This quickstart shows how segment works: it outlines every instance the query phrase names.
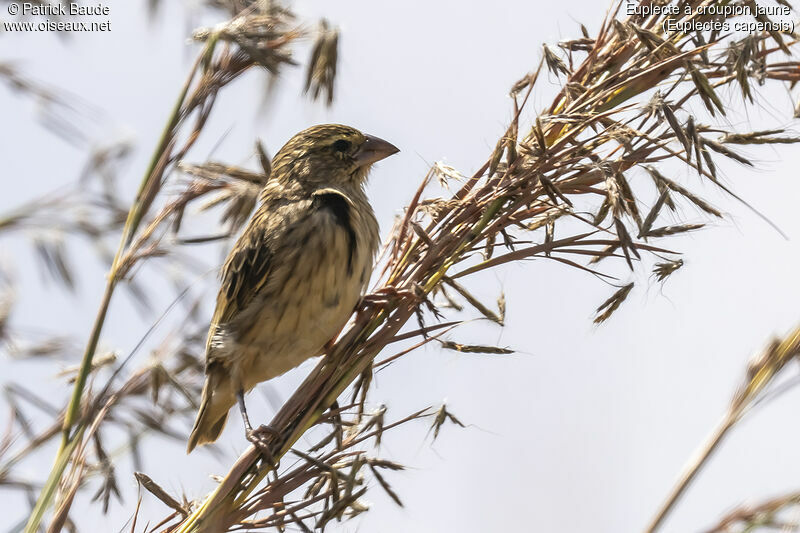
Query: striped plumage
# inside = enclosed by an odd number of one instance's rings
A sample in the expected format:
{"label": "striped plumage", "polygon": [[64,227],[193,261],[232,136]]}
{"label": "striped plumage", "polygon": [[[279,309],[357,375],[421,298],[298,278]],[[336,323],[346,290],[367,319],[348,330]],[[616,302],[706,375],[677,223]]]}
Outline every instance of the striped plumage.
{"label": "striped plumage", "polygon": [[396,152],[396,148],[386,142],[342,125],[321,125],[304,130],[291,139],[274,157],[271,175],[261,195],[261,203],[228,256],[221,273],[222,282],[208,336],[206,352],[206,379],[200,409],[187,447],[190,453],[195,446],[216,440],[224,426],[228,411],[236,402],[237,390],[249,391],[258,383],[277,376],[321,353],[326,343],[336,336],[349,318],[367,284],[379,242],[378,225],[363,188],[367,173],[373,163]]}

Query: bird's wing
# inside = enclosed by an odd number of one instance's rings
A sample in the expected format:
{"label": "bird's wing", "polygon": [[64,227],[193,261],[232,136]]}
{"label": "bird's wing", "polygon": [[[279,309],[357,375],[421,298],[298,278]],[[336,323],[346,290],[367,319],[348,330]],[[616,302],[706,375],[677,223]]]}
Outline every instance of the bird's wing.
{"label": "bird's wing", "polygon": [[261,224],[251,222],[241,235],[222,268],[221,275],[221,287],[218,295],[216,308],[212,322],[212,330],[218,326],[228,323],[234,317],[241,312],[268,281],[272,267],[272,252],[268,235],[268,229]]}
{"label": "bird's wing", "polygon": [[356,237],[351,225],[351,200],[341,192],[331,187],[316,192],[311,198],[300,199],[279,197],[269,198],[260,206],[232,249],[221,270],[221,287],[217,297],[216,308],[209,331],[207,346],[207,356],[209,361],[223,355],[213,348],[216,344],[223,345],[225,335],[231,333],[231,328],[248,327],[251,320],[256,319],[254,312],[262,306],[251,305],[268,284],[278,284],[291,270],[287,256],[296,258],[297,248],[303,245],[297,231],[301,226],[306,230],[299,233],[309,235],[323,222],[313,217],[324,217],[327,224],[331,222],[329,218],[345,233],[348,249],[348,268],[352,268]]}

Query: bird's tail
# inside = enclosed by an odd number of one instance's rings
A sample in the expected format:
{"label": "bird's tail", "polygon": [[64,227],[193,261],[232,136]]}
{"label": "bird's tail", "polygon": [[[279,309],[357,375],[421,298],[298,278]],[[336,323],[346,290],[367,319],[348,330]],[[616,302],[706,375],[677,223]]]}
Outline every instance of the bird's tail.
{"label": "bird's tail", "polygon": [[228,412],[232,406],[236,403],[236,399],[230,378],[222,367],[212,367],[208,369],[205,383],[203,388],[200,408],[188,441],[187,453],[191,453],[196,446],[214,442],[218,439],[225,425]]}

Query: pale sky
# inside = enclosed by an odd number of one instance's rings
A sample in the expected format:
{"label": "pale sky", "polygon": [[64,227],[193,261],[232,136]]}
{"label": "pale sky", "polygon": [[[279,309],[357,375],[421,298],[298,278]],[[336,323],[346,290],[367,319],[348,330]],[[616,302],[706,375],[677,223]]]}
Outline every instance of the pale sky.
{"label": "pale sky", "polygon": [[[723,197],[684,170],[675,177],[692,184],[730,215],[701,231],[662,242],[684,253],[685,266],[665,284],[638,288],[607,324],[592,325],[593,310],[615,290],[591,276],[545,260],[513,265],[470,281],[470,289],[489,302],[505,291],[508,311],[506,328],[480,323],[452,334],[454,340],[514,347],[512,356],[463,355],[430,347],[414,352],[377,376],[371,403],[388,405],[390,420],[444,400],[468,428],[446,427],[432,447],[423,422],[388,436],[380,454],[410,467],[386,477],[406,505],[399,509],[376,486],[368,495],[372,510],[331,530],[372,532],[641,531],[666,495],[681,468],[723,414],[752,354],[800,321],[799,242],[797,148],[744,149],[760,170],[721,164],[725,181],[788,234],[788,241],[744,207]],[[213,151],[213,159],[241,165],[249,160],[256,136],[273,152],[296,131],[320,122],[344,122],[391,141],[403,151],[377,166],[368,190],[384,235],[433,162],[441,160],[467,174],[482,165],[511,116],[508,88],[538,62],[542,43],[579,35],[579,21],[595,32],[607,6],[602,1],[568,0],[559,3],[438,1],[313,3],[305,0],[294,4],[299,15],[313,21],[324,15],[342,31],[336,102],[329,110],[300,96],[303,71],[285,71],[277,96],[265,101],[263,77],[252,72],[223,92],[206,131],[188,160],[201,163]],[[59,38],[51,34],[0,34],[0,61],[12,60],[28,75],[80,96],[105,112],[104,125],[92,131],[98,144],[123,135],[133,139],[136,152],[124,170],[130,197],[197,50],[185,41],[198,19],[188,20],[189,6],[165,2],[150,28],[142,2],[110,1],[112,31]],[[710,526],[730,507],[797,489],[800,470],[796,416],[800,391],[793,390],[755,412],[732,433],[662,531],[698,531]],[[63,142],[35,121],[35,105],[0,85],[0,144],[5,192],[0,198],[0,214],[21,201],[74,181],[85,163],[85,152]],[[14,318],[17,324],[74,333],[83,343],[99,302],[103,272],[89,253],[73,255],[82,268],[80,300],[40,283],[29,246],[0,239],[0,261],[11,264],[29,289]],[[144,470],[172,493],[200,497],[214,486],[210,473],[223,474],[233,455],[219,461],[204,453],[186,456],[182,447],[153,439]],[[785,89],[774,85],[747,114],[733,112],[726,120],[742,131],[765,125],[789,126],[794,102]],[[104,337],[106,346],[129,350],[145,329],[125,297],[116,299]],[[67,392],[50,367],[12,362],[0,358],[0,382],[45,375],[39,390],[56,397]],[[135,481],[125,460],[118,469],[128,500],[113,507],[96,531],[119,531],[135,506]],[[311,368],[307,364],[272,384],[280,397],[286,398]],[[0,496],[0,527],[23,519],[19,502]],[[245,448],[238,419],[227,428],[221,449],[232,454]],[[267,420],[273,411],[256,392],[250,396],[254,415]],[[168,512],[150,497],[142,516],[156,520]],[[546,88],[534,97],[531,112],[541,110],[550,96]],[[42,479],[50,462],[47,456],[38,469],[31,465],[30,477]],[[681,213],[691,222],[703,221],[703,215],[687,207]],[[740,97],[731,90],[725,101],[736,110]],[[638,269],[636,279],[645,279],[650,272]]]}

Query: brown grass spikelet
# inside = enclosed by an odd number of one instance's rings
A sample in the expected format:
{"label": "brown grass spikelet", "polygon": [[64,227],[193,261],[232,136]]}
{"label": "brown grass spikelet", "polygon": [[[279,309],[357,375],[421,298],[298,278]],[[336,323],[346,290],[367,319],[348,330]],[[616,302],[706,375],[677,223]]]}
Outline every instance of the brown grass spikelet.
{"label": "brown grass spikelet", "polygon": [[339,30],[335,28],[330,28],[327,20],[323,19],[320,23],[319,34],[314,44],[307,68],[304,92],[309,94],[314,101],[324,94],[326,105],[331,106],[334,96],[334,86],[338,57]]}
{"label": "brown grass spikelet", "polygon": [[594,320],[594,324],[599,324],[607,320],[620,306],[625,300],[634,286],[633,282],[620,288],[608,299],[599,306],[596,310],[597,315]]}

